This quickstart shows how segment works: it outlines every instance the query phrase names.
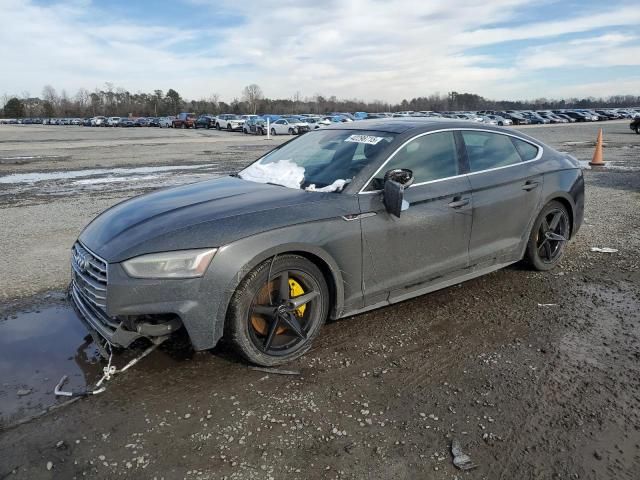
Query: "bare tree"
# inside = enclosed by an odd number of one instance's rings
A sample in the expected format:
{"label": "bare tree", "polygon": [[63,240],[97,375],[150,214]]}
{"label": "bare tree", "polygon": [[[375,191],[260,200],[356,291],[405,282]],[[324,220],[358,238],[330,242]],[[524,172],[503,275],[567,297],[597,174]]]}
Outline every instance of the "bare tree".
{"label": "bare tree", "polygon": [[263,93],[260,87],[256,84],[252,84],[245,87],[243,91],[243,100],[248,104],[250,111],[254,114],[256,114],[258,105],[263,98]]}

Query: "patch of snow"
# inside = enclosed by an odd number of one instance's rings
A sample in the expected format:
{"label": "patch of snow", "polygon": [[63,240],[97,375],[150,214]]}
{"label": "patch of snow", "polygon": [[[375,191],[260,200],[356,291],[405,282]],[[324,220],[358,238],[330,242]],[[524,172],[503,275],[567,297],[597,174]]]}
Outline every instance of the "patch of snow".
{"label": "patch of snow", "polygon": [[110,183],[127,182],[140,181],[151,180],[161,178],[161,175],[149,175],[145,176],[133,176],[111,177],[94,178],[78,180],[71,183],[74,185],[93,185]]}
{"label": "patch of snow", "polygon": [[98,169],[92,169],[69,171],[39,172],[20,174],[11,174],[0,177],[0,184],[33,183],[49,180],[60,180],[103,175],[151,174],[152,173],[173,171],[201,169],[214,166],[214,164],[204,164],[200,165],[170,166],[155,166],[128,168]]}
{"label": "patch of snow", "polygon": [[299,189],[304,179],[305,169],[288,159],[269,163],[256,162],[245,169],[239,175],[242,179],[259,183],[273,183],[295,189]]}
{"label": "patch of snow", "polygon": [[340,191],[351,181],[349,180],[341,179],[337,179],[331,184],[327,186],[320,188],[316,188],[314,183],[310,185],[304,190],[314,192],[333,192]]}

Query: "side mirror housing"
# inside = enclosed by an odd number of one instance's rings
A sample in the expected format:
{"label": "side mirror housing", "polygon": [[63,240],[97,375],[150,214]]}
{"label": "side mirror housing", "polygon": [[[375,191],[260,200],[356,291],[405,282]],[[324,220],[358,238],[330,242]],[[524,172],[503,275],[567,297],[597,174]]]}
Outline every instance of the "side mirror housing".
{"label": "side mirror housing", "polygon": [[395,169],[387,172],[384,177],[384,203],[387,211],[391,214],[399,218],[403,209],[404,195],[404,190],[410,186],[414,181],[413,172],[407,169]]}

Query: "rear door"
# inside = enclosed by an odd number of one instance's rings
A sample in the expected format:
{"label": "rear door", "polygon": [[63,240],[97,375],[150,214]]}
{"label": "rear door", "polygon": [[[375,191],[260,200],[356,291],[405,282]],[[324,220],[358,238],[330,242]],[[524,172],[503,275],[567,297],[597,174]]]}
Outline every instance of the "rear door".
{"label": "rear door", "polygon": [[[471,188],[467,176],[461,173],[462,166],[459,161],[459,144],[452,130],[418,135],[403,145],[375,175],[368,188],[359,194],[363,240],[363,280],[366,305],[372,305],[389,300],[400,300],[450,272],[463,269],[468,265],[468,246],[472,222]],[[385,208],[381,190],[385,172],[398,168],[406,168],[414,171],[415,183],[404,192],[408,206],[398,218],[388,213]]]}
{"label": "rear door", "polygon": [[538,160],[542,153],[541,147],[509,135],[493,131],[463,130],[461,134],[466,148],[470,182],[473,196],[473,225],[469,247],[469,252],[471,265],[486,266],[519,260],[535,216],[540,207],[543,177]]}

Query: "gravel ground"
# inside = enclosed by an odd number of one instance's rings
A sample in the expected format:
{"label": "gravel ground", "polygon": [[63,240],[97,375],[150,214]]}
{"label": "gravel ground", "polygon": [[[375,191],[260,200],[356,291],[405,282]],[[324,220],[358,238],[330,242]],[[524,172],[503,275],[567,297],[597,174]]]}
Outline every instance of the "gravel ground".
{"label": "gravel ground", "polygon": [[[251,370],[222,345],[211,352],[192,353],[180,338],[163,347],[126,374],[112,381],[105,393],[76,403],[15,428],[6,428],[19,417],[9,418],[0,432],[0,478],[241,478],[362,478],[489,479],[544,478],[637,479],[640,466],[640,173],[640,136],[631,133],[626,123],[610,122],[596,125],[527,128],[527,133],[584,160],[590,160],[597,128],[603,128],[610,167],[585,171],[587,186],[585,224],[557,270],[541,274],[517,265],[475,280],[387,308],[327,324],[310,353],[286,367],[300,374],[289,376]],[[71,192],[60,198],[27,192],[0,207],[0,242],[2,252],[16,252],[0,259],[0,290],[5,300],[0,309],[0,325],[18,321],[25,310],[37,312],[64,305],[48,291],[63,288],[67,280],[67,249],[88,218],[124,197],[107,189]],[[216,149],[238,164],[257,156],[265,141],[253,138],[256,150],[243,156],[233,149],[240,140],[212,132],[186,132],[190,135],[214,134]],[[450,446],[455,439],[478,467],[465,473],[453,467]],[[0,405],[15,403],[16,387],[3,382]],[[183,161],[196,163],[200,145],[186,142]],[[20,168],[23,173],[55,168],[45,160]],[[613,247],[617,253],[591,253],[590,247]],[[41,380],[50,390],[58,378]],[[177,158],[166,158],[159,163],[172,166]],[[34,411],[25,394],[25,413]],[[70,169],[95,167],[79,162]],[[24,145],[19,155],[33,155]],[[141,158],[136,166],[155,163]]]}

